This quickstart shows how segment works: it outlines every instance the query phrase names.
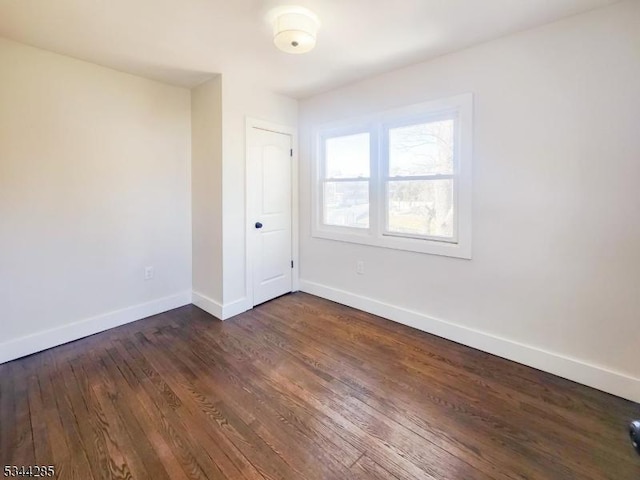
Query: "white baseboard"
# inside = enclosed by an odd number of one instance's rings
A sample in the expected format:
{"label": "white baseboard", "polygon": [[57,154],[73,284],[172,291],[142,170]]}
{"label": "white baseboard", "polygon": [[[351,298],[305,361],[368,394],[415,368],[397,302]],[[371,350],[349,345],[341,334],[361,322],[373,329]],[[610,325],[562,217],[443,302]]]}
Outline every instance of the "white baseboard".
{"label": "white baseboard", "polygon": [[504,358],[574,381],[635,402],[640,402],[640,379],[599,366],[551,352],[442,320],[430,317],[421,313],[385,303],[363,296],[310,281],[300,280],[300,290],[342,304],[389,319],[394,321],[477,349]]}
{"label": "white baseboard", "polygon": [[208,313],[221,320],[225,320],[246,311],[252,307],[247,305],[247,300],[244,298],[238,300],[224,305],[217,301],[199,292],[194,291],[192,292],[193,304],[195,305]]}
{"label": "white baseboard", "polygon": [[236,301],[223,305],[223,319],[225,320],[239,314],[251,309],[253,305],[249,305],[246,298],[242,298]]}
{"label": "white baseboard", "polygon": [[0,363],[2,363],[98,333],[115,327],[174,309],[191,303],[191,291],[181,293],[125,308],[89,318],[66,325],[25,336],[0,344]]}
{"label": "white baseboard", "polygon": [[198,292],[194,291],[192,293],[192,303],[196,306],[200,308],[208,313],[221,320],[223,319],[223,308],[222,304],[217,301],[210,298]]}

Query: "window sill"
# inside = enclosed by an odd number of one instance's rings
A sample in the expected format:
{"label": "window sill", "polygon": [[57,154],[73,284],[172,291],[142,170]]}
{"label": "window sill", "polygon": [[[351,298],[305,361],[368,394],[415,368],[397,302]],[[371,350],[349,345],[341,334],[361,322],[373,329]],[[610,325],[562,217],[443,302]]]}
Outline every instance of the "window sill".
{"label": "window sill", "polygon": [[383,248],[408,251],[419,253],[444,256],[463,259],[471,259],[471,246],[470,242],[459,241],[458,243],[453,243],[442,241],[382,235],[378,236],[370,234],[366,229],[361,232],[350,232],[319,229],[315,229],[312,233],[312,237],[335,241],[359,244]]}

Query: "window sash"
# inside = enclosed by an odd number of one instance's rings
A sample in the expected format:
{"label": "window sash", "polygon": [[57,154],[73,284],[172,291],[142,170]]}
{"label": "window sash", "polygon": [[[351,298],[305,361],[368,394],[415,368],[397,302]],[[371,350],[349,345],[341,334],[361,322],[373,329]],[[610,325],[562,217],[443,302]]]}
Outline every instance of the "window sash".
{"label": "window sash", "polygon": [[[319,182],[318,183],[319,191],[316,197],[319,201],[318,210],[318,218],[323,228],[336,231],[351,232],[355,234],[369,234],[377,229],[377,211],[374,206],[376,193],[375,183],[378,153],[378,132],[373,126],[360,124],[325,132],[320,138],[320,161],[317,166]],[[325,187],[327,183],[345,183],[348,182],[368,182],[369,200],[368,227],[355,227],[325,223],[326,213],[326,200]],[[327,165],[326,146],[329,139],[360,134],[369,134],[369,176],[341,178],[327,176]]]}
{"label": "window sash", "polygon": [[[377,147],[377,137],[373,128],[365,125],[356,125],[348,128],[334,129],[321,135],[320,140],[320,162],[318,162],[318,169],[319,179],[323,181],[325,180],[338,181],[344,180],[347,181],[356,181],[370,179],[375,165],[371,158],[374,156],[374,151]],[[336,138],[368,133],[370,142],[369,147],[369,177],[332,177],[327,175],[327,152],[326,145],[328,140]]]}
{"label": "window sash", "polygon": [[[380,229],[380,235],[386,237],[394,237],[457,244],[459,231],[459,208],[458,196],[460,123],[458,111],[453,109],[441,112],[424,114],[407,117],[394,121],[386,122],[381,125],[382,132],[381,136],[379,162],[377,166],[380,180],[379,195],[381,206],[378,213]],[[428,181],[431,180],[452,180],[453,233],[451,237],[424,235],[412,233],[397,232],[389,229],[390,202],[389,195],[389,182],[416,181]],[[454,120],[453,144],[452,173],[446,174],[411,175],[395,176],[390,175],[390,129],[437,122],[444,120]]]}
{"label": "window sash", "polygon": [[[383,218],[380,223],[383,227],[381,235],[387,237],[398,237],[411,239],[426,240],[454,244],[458,244],[458,222],[459,218],[457,194],[457,179],[455,175],[451,174],[445,175],[437,175],[414,177],[389,177],[384,180],[383,193],[383,198],[384,208],[381,214]],[[452,180],[452,207],[453,211],[452,232],[451,236],[424,235],[415,233],[401,232],[389,229],[390,202],[389,187],[389,182],[418,181],[430,181],[432,180]]]}
{"label": "window sash", "polygon": [[407,177],[426,177],[434,175],[457,175],[457,149],[459,134],[459,119],[458,112],[454,110],[449,111],[413,116],[390,122],[386,122],[381,125],[382,130],[380,147],[381,151],[380,159],[381,161],[380,168],[381,176],[387,177],[404,177],[401,175],[392,176],[390,173],[391,167],[391,134],[391,130],[446,121],[453,121],[453,153],[451,173],[412,175],[404,175]]}

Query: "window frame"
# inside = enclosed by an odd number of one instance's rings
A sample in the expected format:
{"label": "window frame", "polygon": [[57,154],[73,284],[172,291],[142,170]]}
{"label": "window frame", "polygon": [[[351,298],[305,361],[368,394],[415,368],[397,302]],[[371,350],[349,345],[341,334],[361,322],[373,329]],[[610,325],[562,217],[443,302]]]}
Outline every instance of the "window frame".
{"label": "window frame", "polygon": [[[314,133],[315,148],[312,188],[312,237],[438,255],[471,259],[471,181],[473,96],[469,93],[408,106],[361,117],[343,120],[320,126]],[[451,177],[453,181],[453,192],[454,221],[452,238],[407,234],[388,231],[388,184],[394,177],[389,177],[389,130],[398,127],[431,122],[447,119],[454,119],[454,153],[452,174],[403,177],[398,181],[429,179],[440,177]],[[370,138],[369,212],[369,228],[328,225],[323,223],[324,215],[324,187],[326,180],[326,163],[324,147],[328,138],[369,132]],[[362,181],[356,178],[350,181]]]}

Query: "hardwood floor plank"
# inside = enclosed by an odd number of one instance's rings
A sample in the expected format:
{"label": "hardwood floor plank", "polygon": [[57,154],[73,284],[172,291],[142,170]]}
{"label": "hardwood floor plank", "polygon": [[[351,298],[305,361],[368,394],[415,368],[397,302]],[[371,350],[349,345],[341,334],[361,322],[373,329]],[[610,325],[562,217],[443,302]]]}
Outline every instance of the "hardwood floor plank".
{"label": "hardwood floor plank", "polygon": [[53,349],[41,353],[48,361],[50,366],[46,380],[51,390],[51,398],[55,405],[58,419],[52,420],[51,425],[58,420],[62,430],[61,434],[66,441],[68,449],[68,455],[61,457],[55,455],[55,449],[60,447],[52,444],[54,455],[56,471],[60,470],[62,475],[69,478],[96,478],[93,473],[97,466],[93,458],[89,458],[79,431],[79,426],[73,411],[69,394],[64,385],[60,364],[62,358],[56,359],[57,350]]}
{"label": "hardwood floor plank", "polygon": [[[161,350],[156,352],[153,347],[149,347],[150,343],[146,335],[136,336],[139,341],[134,344],[138,355],[143,356],[156,371],[163,376],[169,388],[175,391],[186,411],[180,416],[189,422],[196,420],[201,426],[210,423],[210,428],[202,428],[195,431],[197,438],[207,448],[207,452],[228,478],[242,478],[259,480],[264,478],[245,456],[231,443],[221,430],[216,415],[219,414],[214,405],[208,402],[190,382],[175,367],[174,363],[166,362],[166,353]],[[211,422],[211,415],[216,418],[215,422]]]}
{"label": "hardwood floor plank", "polygon": [[118,453],[117,461],[113,461],[106,442],[104,427],[104,421],[101,417],[101,412],[95,412],[82,395],[81,388],[77,383],[71,364],[63,361],[58,367],[63,381],[62,387],[66,390],[84,450],[90,460],[90,465],[94,478],[98,479],[119,478],[127,478],[131,476],[128,465],[120,462],[121,457]]}
{"label": "hardwood floor plank", "polygon": [[[98,370],[103,384],[103,388],[107,388],[113,404],[127,421],[127,428],[135,436],[144,436],[154,453],[146,453],[145,461],[155,463],[160,462],[172,480],[184,480],[190,478],[185,472],[179,455],[175,454],[171,446],[171,441],[164,436],[161,427],[153,415],[149,415],[143,403],[139,401],[137,393],[126,380],[120,369],[118,369],[108,351],[101,355]],[[143,455],[147,448],[144,441],[139,448]],[[140,444],[136,440],[136,446]]]}
{"label": "hardwood floor plank", "polygon": [[[50,352],[42,352],[30,357],[34,362],[34,369],[37,373],[37,377],[41,400],[43,405],[42,420],[46,426],[46,436],[40,440],[49,446],[51,457],[49,461],[38,458],[38,450],[36,450],[36,459],[40,465],[55,466],[56,478],[65,479],[78,479],[83,477],[84,472],[88,472],[89,468],[83,451],[73,453],[69,446],[69,440],[65,432],[50,376],[51,368]],[[89,473],[84,478],[91,478]]]}
{"label": "hardwood floor plank", "polygon": [[11,465],[24,466],[32,465],[35,461],[35,453],[32,430],[30,409],[29,408],[27,379],[28,375],[27,362],[21,362],[12,364],[13,377],[15,381],[14,386],[14,400],[13,404],[15,423],[14,439],[12,447],[13,453],[10,462]]}
{"label": "hardwood floor plank", "polygon": [[[138,399],[143,402],[144,407],[148,415],[153,418],[179,458],[185,472],[191,478],[197,479],[216,478],[225,478],[219,468],[206,451],[193,436],[191,427],[200,428],[197,424],[185,426],[176,415],[175,410],[181,406],[174,393],[168,388],[164,382],[149,378],[157,375],[149,365],[141,359],[131,355],[132,348],[119,348],[110,349],[111,356],[120,369],[128,369],[132,387],[137,387]],[[128,339],[124,341],[129,345]]]}
{"label": "hardwood floor plank", "polygon": [[[140,443],[135,443],[123,418],[126,414],[126,408],[115,409],[113,403],[113,395],[104,388],[98,368],[101,362],[100,357],[92,352],[87,353],[89,362],[79,362],[73,370],[86,402],[90,405],[91,411],[96,420],[94,424],[94,431],[102,437],[110,456],[110,463],[116,466],[117,471],[124,472],[130,469],[132,478],[141,478],[150,477],[169,480],[169,476],[159,462],[155,461],[145,437],[138,437]],[[128,416],[132,428],[135,429],[136,421]]]}
{"label": "hardwood floor plank", "polygon": [[30,417],[34,447],[34,465],[52,465],[54,460],[50,438],[46,410],[43,400],[42,392],[37,372],[37,366],[35,356],[26,359],[30,367],[27,382],[27,387]]}
{"label": "hardwood floor plank", "polygon": [[393,480],[398,478],[383,468],[364,454],[351,468],[351,472],[350,480]]}
{"label": "hardwood floor plank", "polygon": [[3,464],[54,464],[57,478],[85,480],[108,478],[169,480],[205,479],[262,480],[486,480],[639,480],[640,459],[628,443],[626,424],[640,414],[640,405],[311,295],[297,293],[281,297],[222,323],[193,305],[179,308],[0,366],[0,460]]}
{"label": "hardwood floor plank", "polygon": [[11,465],[11,461],[14,453],[14,447],[16,436],[17,420],[15,417],[15,404],[17,397],[14,387],[15,381],[15,376],[13,372],[13,363],[0,365],[0,465]]}

